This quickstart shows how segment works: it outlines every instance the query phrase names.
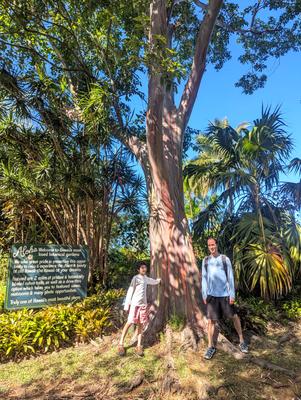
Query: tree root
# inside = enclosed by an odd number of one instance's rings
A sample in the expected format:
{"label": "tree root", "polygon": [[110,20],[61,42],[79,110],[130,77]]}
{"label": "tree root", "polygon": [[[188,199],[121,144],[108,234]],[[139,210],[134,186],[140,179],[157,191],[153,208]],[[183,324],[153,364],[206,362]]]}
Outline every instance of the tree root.
{"label": "tree root", "polygon": [[274,384],[270,382],[266,381],[262,381],[263,384],[266,385],[273,387],[274,389],[278,389],[290,387],[292,385],[288,384],[274,383]]}
{"label": "tree root", "polygon": [[294,378],[296,377],[296,373],[293,371],[285,368],[273,363],[271,363],[263,359],[256,357],[249,356],[249,358],[246,357],[246,359],[256,365],[261,367],[262,368],[267,369],[284,374],[292,378]]}
{"label": "tree root", "polygon": [[164,377],[161,387],[161,391],[164,393],[174,393],[178,392],[181,388],[178,378],[176,377],[175,370],[174,361],[172,355],[172,348],[173,334],[171,329],[167,324],[166,329],[166,348],[167,352],[166,357],[166,365],[167,371]]}
{"label": "tree root", "polygon": [[216,345],[218,349],[220,349],[225,352],[232,355],[235,359],[239,360],[244,359],[248,356],[240,352],[241,351],[223,335],[219,333],[218,340],[216,341]]}
{"label": "tree root", "polygon": [[172,355],[172,346],[173,336],[171,328],[167,325],[166,328],[166,342],[167,356],[166,354],[167,362],[167,368],[170,369],[174,370],[175,369],[174,365],[174,361]]}
{"label": "tree root", "polygon": [[193,351],[197,351],[198,349],[198,344],[199,338],[197,337],[196,336],[193,330],[188,326],[187,326],[182,330],[181,334],[181,338],[182,344],[180,347],[180,350],[187,351],[185,350],[192,349]]}
{"label": "tree root", "polygon": [[[281,373],[292,378],[296,378],[296,373],[293,371],[263,359],[247,354],[241,353],[238,347],[231,343],[230,340],[220,333],[220,328],[215,330],[214,341],[216,347],[238,360],[245,360],[246,362],[250,362],[262,368]],[[198,344],[199,340],[202,335],[196,330],[187,325],[182,332],[182,344],[180,349],[187,350],[191,348],[194,352],[198,350]],[[167,367],[173,370],[174,368],[171,353],[172,331],[168,324],[166,327],[166,336],[168,351],[168,360]],[[291,335],[286,335],[282,338],[281,343],[284,343],[292,338],[293,334]],[[168,377],[169,381],[173,381],[173,377]],[[170,386],[168,382],[167,386]],[[201,328],[197,326],[196,328]],[[204,328],[202,328],[204,333]]]}
{"label": "tree root", "polygon": [[287,369],[276,364],[272,363],[260,358],[252,356],[253,355],[241,353],[238,348],[231,343],[224,335],[220,334],[216,338],[218,348],[231,355],[236,359],[240,360],[244,360],[252,363],[262,368],[270,370],[284,374],[292,378],[297,377],[294,371]]}
{"label": "tree root", "polygon": [[278,341],[278,345],[277,347],[279,348],[285,343],[293,339],[294,337],[295,339],[295,335],[294,332],[290,331],[288,332],[281,337],[280,338]]}
{"label": "tree root", "polygon": [[145,378],[145,374],[143,370],[142,370],[140,371],[139,371],[138,375],[134,377],[134,379],[124,388],[124,392],[130,392],[132,391],[143,383]]}

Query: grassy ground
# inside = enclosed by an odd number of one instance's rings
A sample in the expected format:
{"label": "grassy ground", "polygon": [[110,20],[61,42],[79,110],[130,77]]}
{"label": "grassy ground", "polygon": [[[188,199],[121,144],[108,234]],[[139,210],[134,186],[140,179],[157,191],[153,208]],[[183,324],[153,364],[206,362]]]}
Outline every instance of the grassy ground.
{"label": "grassy ground", "polygon": [[[211,361],[205,362],[202,357],[206,345],[201,343],[199,351],[195,352],[181,350],[181,333],[172,333],[172,345],[166,335],[162,335],[160,342],[146,350],[144,359],[137,356],[134,348],[129,348],[125,358],[119,358],[116,354],[117,336],[106,337],[101,341],[95,341],[91,343],[15,363],[11,362],[0,366],[0,399],[89,399],[124,400],[128,399],[169,400],[203,400],[207,399],[254,400],[301,400],[301,326],[297,323],[289,326],[273,325],[269,326],[268,334],[263,338],[252,339],[251,348],[254,355],[287,368],[296,372],[296,380],[285,375],[260,368],[254,364],[236,360],[231,356],[220,351]],[[285,342],[287,332],[293,332],[294,336]]]}

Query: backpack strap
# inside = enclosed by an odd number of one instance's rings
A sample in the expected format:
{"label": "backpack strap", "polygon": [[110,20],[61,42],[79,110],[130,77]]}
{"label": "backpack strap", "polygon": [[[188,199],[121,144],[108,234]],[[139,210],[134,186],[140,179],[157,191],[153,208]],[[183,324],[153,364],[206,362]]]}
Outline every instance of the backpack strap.
{"label": "backpack strap", "polygon": [[226,257],[225,255],[222,255],[221,254],[223,267],[226,277],[228,283],[228,269]]}
{"label": "backpack strap", "polygon": [[[221,254],[223,267],[226,277],[228,283],[228,269],[226,257],[225,255],[222,255]],[[204,259],[204,265],[206,273],[207,273],[208,269],[208,266],[209,256],[206,256]]]}

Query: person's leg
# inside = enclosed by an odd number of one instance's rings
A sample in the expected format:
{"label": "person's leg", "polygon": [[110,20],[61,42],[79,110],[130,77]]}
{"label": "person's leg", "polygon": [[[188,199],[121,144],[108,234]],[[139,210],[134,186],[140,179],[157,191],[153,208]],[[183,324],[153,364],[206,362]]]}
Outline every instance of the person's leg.
{"label": "person's leg", "polygon": [[216,320],[208,319],[208,325],[207,329],[208,339],[208,347],[204,355],[204,358],[208,360],[210,360],[214,355],[216,351],[214,341],[214,336],[216,325]]}
{"label": "person's leg", "polygon": [[214,347],[213,338],[215,330],[216,322],[215,320],[208,319],[208,326],[207,330],[208,340],[208,347]]}
{"label": "person's leg", "polygon": [[140,322],[137,326],[137,346],[140,347],[142,346],[142,338],[143,330],[143,326]]}
{"label": "person's leg", "polygon": [[208,296],[207,299],[207,316],[208,324],[207,328],[208,342],[208,348],[205,353],[204,358],[208,360],[212,358],[214,355],[216,351],[215,346],[215,338],[216,322],[219,320],[220,316],[220,309],[219,302],[218,298],[212,296]]}
{"label": "person's leg", "polygon": [[137,326],[137,353],[139,356],[143,356],[142,338],[143,332],[143,324],[139,323]]}
{"label": "person's leg", "polygon": [[134,330],[133,333],[130,343],[131,346],[135,344],[137,342],[138,330],[138,325],[136,325]]}
{"label": "person's leg", "polygon": [[120,340],[119,345],[122,346],[124,345],[124,341],[127,333],[128,331],[128,330],[132,324],[133,323],[127,322],[124,327],[122,333]]}
{"label": "person's leg", "polygon": [[240,344],[244,342],[244,338],[243,336],[241,324],[239,316],[236,314],[235,314],[232,319],[233,320],[234,326],[239,337]]}
{"label": "person's leg", "polygon": [[225,298],[221,298],[221,305],[222,313],[224,317],[232,319],[233,321],[234,326],[237,333],[238,334],[240,343],[244,343],[244,339],[242,331],[241,323],[240,319],[238,315],[234,304],[230,304],[229,299],[229,297],[223,297]]}
{"label": "person's leg", "polygon": [[249,351],[248,346],[244,339],[242,331],[241,324],[239,316],[235,313],[234,317],[233,315],[233,320],[235,328],[239,337],[240,345],[239,343],[239,348],[242,353],[248,353]]}

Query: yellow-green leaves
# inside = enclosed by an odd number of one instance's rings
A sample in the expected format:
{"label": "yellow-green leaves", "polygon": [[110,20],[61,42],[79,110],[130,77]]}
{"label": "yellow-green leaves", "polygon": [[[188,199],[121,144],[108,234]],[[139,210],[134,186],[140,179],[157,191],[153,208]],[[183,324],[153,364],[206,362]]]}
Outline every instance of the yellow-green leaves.
{"label": "yellow-green leaves", "polygon": [[111,290],[87,298],[81,302],[74,304],[52,306],[47,308],[36,311],[24,309],[12,312],[4,312],[0,313],[0,360],[3,361],[12,358],[17,359],[33,353],[53,351],[63,346],[69,345],[75,342],[87,342],[92,338],[100,335],[112,325],[114,304],[125,294],[122,290]]}

